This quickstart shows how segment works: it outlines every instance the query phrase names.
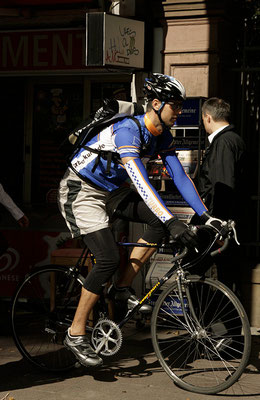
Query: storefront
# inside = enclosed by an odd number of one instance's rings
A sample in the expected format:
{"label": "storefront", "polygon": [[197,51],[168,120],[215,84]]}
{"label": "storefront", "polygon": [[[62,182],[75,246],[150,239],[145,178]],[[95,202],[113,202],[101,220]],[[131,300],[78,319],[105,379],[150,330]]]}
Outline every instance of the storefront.
{"label": "storefront", "polygon": [[[9,242],[9,248],[6,254],[0,258],[0,285],[6,290],[1,290],[2,296],[7,296],[11,293],[18,281],[32,266],[50,262],[50,252],[60,246],[70,246],[74,245],[58,209],[56,200],[59,183],[66,169],[66,162],[64,156],[58,148],[69,132],[101,106],[103,99],[112,96],[131,101],[133,73],[141,71],[143,66],[144,36],[144,27],[139,34],[143,35],[140,46],[135,37],[138,33],[134,20],[135,31],[127,24],[120,28],[122,34],[119,43],[117,35],[111,42],[112,33],[106,32],[106,36],[110,37],[104,65],[86,65],[86,28],[8,31],[0,31],[0,79],[1,91],[0,95],[2,152],[1,162],[1,180],[6,190],[28,216],[30,220],[29,230],[22,230],[8,212],[2,206],[1,211],[1,229]],[[132,59],[138,52],[138,67],[136,68],[127,54],[130,48]],[[123,51],[127,52],[124,61],[127,66],[117,65],[118,56],[122,57]]]}
{"label": "storefront", "polygon": [[27,204],[42,204],[55,202],[55,192],[59,181],[65,170],[65,163],[63,155],[59,151],[59,145],[70,131],[80,122],[100,107],[104,98],[118,95],[120,90],[126,99],[131,100],[131,85],[133,69],[128,68],[124,69],[116,67],[110,70],[105,67],[85,67],[85,30],[81,29],[70,30],[14,31],[0,33],[1,51],[0,79],[1,85],[1,109],[5,117],[2,127],[6,149],[12,149],[12,158],[16,162],[10,162],[10,154],[8,150],[1,161],[2,165],[1,171],[7,182],[12,182],[12,195]]}

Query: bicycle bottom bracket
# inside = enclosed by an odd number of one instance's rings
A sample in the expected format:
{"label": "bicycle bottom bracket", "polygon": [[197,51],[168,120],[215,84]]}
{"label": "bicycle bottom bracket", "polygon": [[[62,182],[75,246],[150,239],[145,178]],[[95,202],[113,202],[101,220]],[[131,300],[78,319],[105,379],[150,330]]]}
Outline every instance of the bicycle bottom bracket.
{"label": "bicycle bottom bracket", "polygon": [[120,329],[117,324],[113,321],[108,319],[100,319],[97,323],[93,329],[91,339],[92,344],[96,352],[104,356],[111,356],[117,353],[121,347],[122,343],[122,333]]}

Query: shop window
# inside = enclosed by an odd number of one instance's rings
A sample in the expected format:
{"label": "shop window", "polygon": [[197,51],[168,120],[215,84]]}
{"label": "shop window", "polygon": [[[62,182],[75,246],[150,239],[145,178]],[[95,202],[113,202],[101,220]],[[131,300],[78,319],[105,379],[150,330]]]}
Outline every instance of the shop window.
{"label": "shop window", "polygon": [[33,113],[33,138],[32,179],[31,200],[33,204],[38,203],[42,204],[47,203],[52,204],[56,203],[56,199],[59,183],[66,169],[66,163],[63,155],[59,150],[59,146],[63,140],[71,130],[81,122],[83,115],[83,86],[80,84],[65,84],[49,85],[43,84],[34,86]]}
{"label": "shop window", "polygon": [[23,196],[24,162],[23,156],[24,148],[24,80],[19,78],[1,78],[0,83],[1,90],[0,91],[1,128],[1,147],[0,170],[0,182],[4,185],[5,189],[18,204],[22,204]]}

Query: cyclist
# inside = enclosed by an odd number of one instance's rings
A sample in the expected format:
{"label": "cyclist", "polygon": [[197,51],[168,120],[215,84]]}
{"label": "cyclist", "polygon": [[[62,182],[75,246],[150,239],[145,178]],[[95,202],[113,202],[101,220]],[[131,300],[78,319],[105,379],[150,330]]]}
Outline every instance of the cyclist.
{"label": "cyclist", "polygon": [[[109,223],[109,216],[115,216],[131,221],[142,222],[149,226],[138,242],[160,243],[167,232],[175,239],[190,247],[196,246],[197,239],[195,233],[168,210],[161,198],[149,181],[144,163],[156,154],[160,154],[162,161],[182,196],[200,217],[208,224],[220,223],[208,215],[207,209],[199,196],[193,183],[186,174],[175,153],[172,136],[169,129],[173,126],[182,109],[182,104],[186,97],[184,88],[181,82],[170,76],[155,73],[145,80],[144,89],[148,101],[147,112],[137,117],[142,131],[132,119],[126,118],[104,129],[87,143],[88,149],[81,148],[74,157],[60,184],[58,200],[61,212],[73,237],[81,236],[96,258],[96,265],[87,276],[78,306],[71,326],[64,341],[65,346],[75,354],[82,365],[89,366],[102,365],[102,359],[95,353],[85,332],[88,316],[98,299],[103,288],[119,266],[119,253]],[[142,266],[155,250],[136,246],[131,253],[129,263],[124,270],[124,274],[110,290],[110,296],[118,300],[126,301],[130,309],[139,301],[130,288],[132,281]],[[108,162],[102,156],[97,164],[97,153],[91,152],[88,147],[111,150],[119,155],[119,160],[112,159],[109,175],[106,171]],[[140,312],[150,312],[149,305],[143,305]],[[128,179],[135,190],[127,186]]]}

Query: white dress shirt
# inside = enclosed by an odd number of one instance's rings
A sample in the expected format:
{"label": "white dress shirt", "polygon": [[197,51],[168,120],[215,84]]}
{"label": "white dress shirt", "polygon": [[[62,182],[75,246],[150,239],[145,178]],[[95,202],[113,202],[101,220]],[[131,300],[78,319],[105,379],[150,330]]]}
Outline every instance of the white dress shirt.
{"label": "white dress shirt", "polygon": [[225,128],[230,125],[228,124],[224,126],[223,126],[212,133],[208,136],[209,143],[211,144],[215,136]]}

